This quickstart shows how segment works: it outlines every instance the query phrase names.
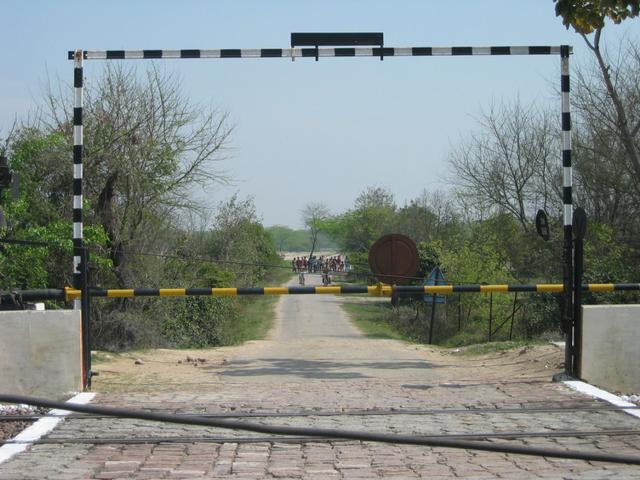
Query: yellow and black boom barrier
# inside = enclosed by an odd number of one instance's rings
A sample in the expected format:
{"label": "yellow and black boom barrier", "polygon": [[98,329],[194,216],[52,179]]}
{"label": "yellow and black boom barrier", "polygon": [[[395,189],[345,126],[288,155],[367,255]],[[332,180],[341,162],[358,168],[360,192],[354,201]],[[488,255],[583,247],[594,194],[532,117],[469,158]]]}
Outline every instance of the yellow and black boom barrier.
{"label": "yellow and black boom barrier", "polygon": [[[250,295],[288,295],[311,294],[328,294],[339,295],[362,294],[388,297],[395,294],[402,295],[448,295],[458,293],[503,293],[520,292],[543,293],[563,293],[563,284],[477,284],[422,286],[394,286],[382,284],[372,286],[360,285],[336,286],[300,286],[276,287],[220,288],[146,288],[124,289],[107,289],[91,288],[91,296],[112,298],[201,296],[230,297]],[[606,283],[602,284],[582,284],[582,291],[590,292],[640,291],[640,283]],[[70,288],[62,290],[47,290],[49,299],[63,299],[70,301],[81,297],[81,290]],[[35,298],[29,291],[20,292],[26,300]]]}

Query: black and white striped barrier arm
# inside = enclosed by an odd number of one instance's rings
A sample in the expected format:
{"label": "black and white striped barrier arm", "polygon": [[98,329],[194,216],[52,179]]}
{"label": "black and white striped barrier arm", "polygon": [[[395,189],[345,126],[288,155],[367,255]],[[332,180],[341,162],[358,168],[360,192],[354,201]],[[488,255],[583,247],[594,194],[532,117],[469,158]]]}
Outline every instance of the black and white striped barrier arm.
{"label": "black and white striped barrier arm", "polygon": [[[498,46],[482,47],[460,46],[456,47],[371,47],[339,48],[290,48],[244,49],[169,49],[165,50],[155,49],[127,50],[88,50],[82,52],[83,58],[89,60],[193,59],[198,58],[218,59],[233,58],[293,58],[340,57],[372,57],[417,56],[466,56],[479,55],[484,56],[497,55],[561,55],[562,46]],[[68,58],[73,59],[76,52],[68,52]],[[570,54],[572,47],[567,47]]]}

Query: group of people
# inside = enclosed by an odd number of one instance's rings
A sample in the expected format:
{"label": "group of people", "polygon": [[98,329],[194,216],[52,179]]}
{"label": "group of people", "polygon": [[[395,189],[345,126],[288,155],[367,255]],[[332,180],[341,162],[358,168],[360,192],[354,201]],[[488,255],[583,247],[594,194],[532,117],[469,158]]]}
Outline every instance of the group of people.
{"label": "group of people", "polygon": [[297,257],[292,260],[292,271],[299,273],[308,272],[306,273],[329,272],[348,272],[350,268],[349,260],[345,255],[344,260],[341,255],[326,257],[323,256],[317,257],[314,254],[307,259],[307,257]]}

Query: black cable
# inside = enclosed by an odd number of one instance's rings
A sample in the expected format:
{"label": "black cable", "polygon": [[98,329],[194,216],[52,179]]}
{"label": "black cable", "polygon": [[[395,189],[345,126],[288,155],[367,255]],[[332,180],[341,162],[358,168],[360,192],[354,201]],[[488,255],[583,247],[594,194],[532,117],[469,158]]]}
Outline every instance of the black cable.
{"label": "black cable", "polygon": [[[510,408],[491,407],[473,408],[410,409],[326,411],[301,411],[289,412],[285,411],[273,412],[227,412],[205,413],[190,412],[174,413],[179,416],[197,416],[207,418],[255,418],[334,417],[363,416],[402,416],[455,415],[459,414],[470,415],[490,415],[548,413],[601,412],[623,412],[627,410],[636,410],[640,409],[637,405],[625,407],[604,404],[598,405],[563,407],[532,407]],[[30,421],[44,418],[59,417],[58,415],[0,415],[0,421]],[[111,418],[111,416],[99,415],[78,414],[66,416],[66,418],[80,419]],[[171,412],[157,412],[161,413],[173,413]]]}
{"label": "black cable", "polygon": [[337,438],[341,439],[435,447],[456,448],[558,458],[640,465],[640,456],[607,454],[596,452],[568,451],[536,447],[525,447],[464,440],[424,438],[413,435],[386,434],[333,429],[296,427],[269,426],[255,423],[197,417],[199,416],[187,417],[171,414],[162,414],[119,408],[94,406],[52,401],[28,396],[0,394],[0,401],[10,403],[22,403],[37,406],[86,413],[108,415],[118,417],[180,424],[195,425],[249,431],[274,435],[286,435]]}

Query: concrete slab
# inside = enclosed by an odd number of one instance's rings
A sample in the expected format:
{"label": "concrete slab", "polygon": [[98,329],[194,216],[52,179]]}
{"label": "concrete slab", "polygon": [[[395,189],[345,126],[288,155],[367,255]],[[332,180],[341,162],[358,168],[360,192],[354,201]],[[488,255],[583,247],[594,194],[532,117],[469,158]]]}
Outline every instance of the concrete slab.
{"label": "concrete slab", "polygon": [[583,307],[583,336],[582,345],[581,378],[587,382],[610,391],[628,393],[635,393],[640,392],[640,330],[640,305],[599,305]]}
{"label": "concrete slab", "polygon": [[0,390],[6,393],[40,396],[52,398],[62,398],[71,392],[81,391],[81,329],[80,312],[72,310],[59,310],[35,311],[10,311],[0,312],[0,385]]}

